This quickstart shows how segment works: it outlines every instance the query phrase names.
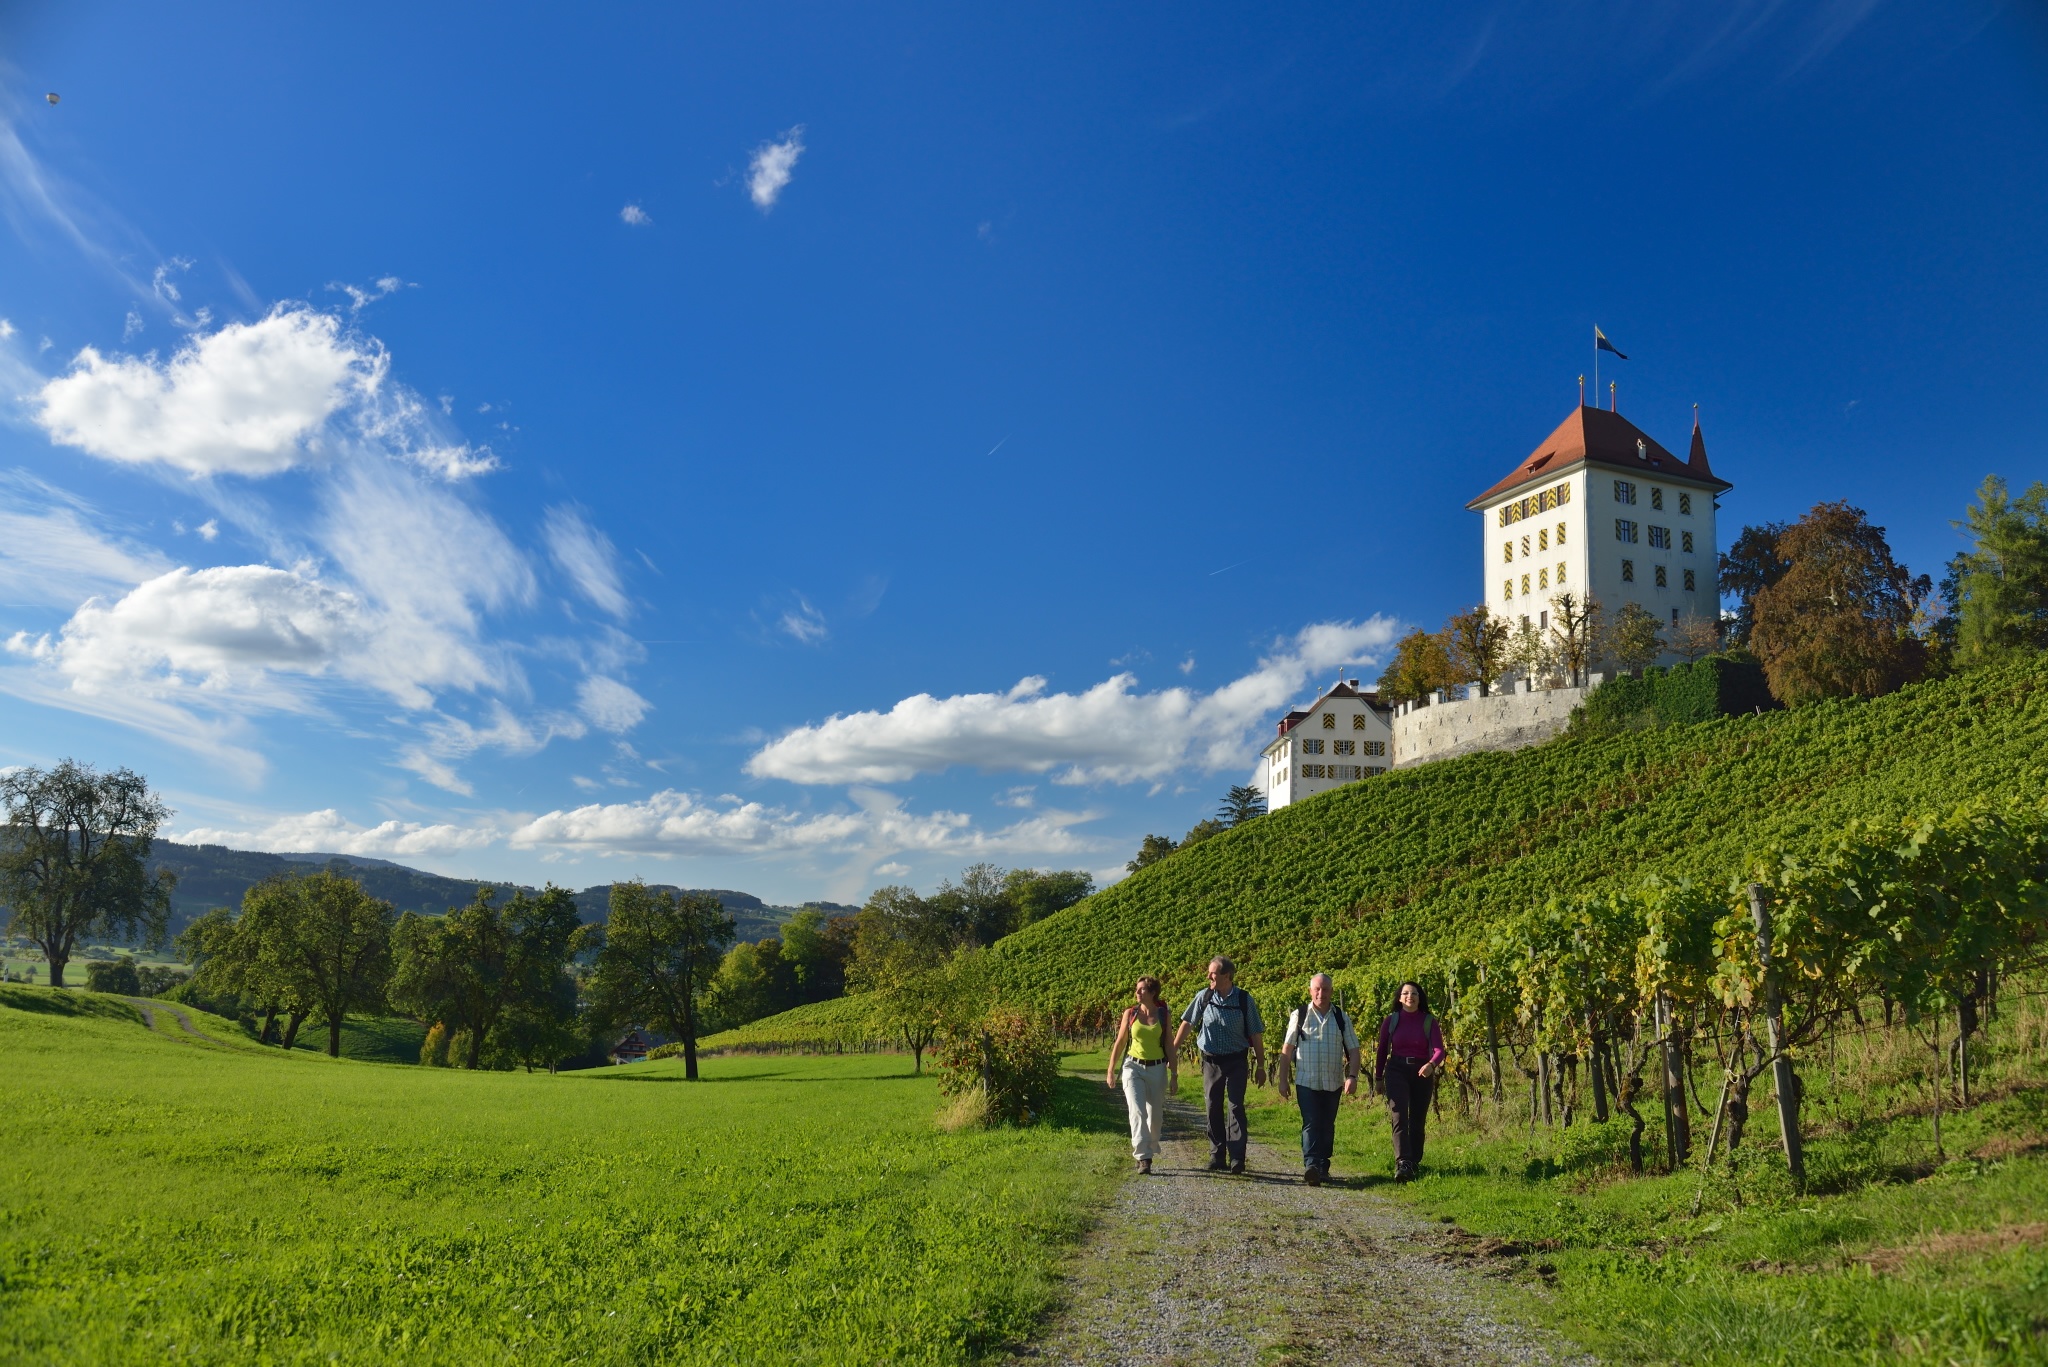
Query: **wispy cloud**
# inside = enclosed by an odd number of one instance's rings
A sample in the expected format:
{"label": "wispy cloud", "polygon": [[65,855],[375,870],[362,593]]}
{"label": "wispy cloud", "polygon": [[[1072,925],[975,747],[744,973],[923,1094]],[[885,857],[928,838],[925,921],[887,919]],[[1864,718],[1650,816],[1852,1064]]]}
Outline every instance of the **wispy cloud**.
{"label": "wispy cloud", "polygon": [[622,207],[619,214],[621,221],[631,226],[651,226],[654,220],[638,203],[629,203]]}
{"label": "wispy cloud", "polygon": [[1207,694],[1180,687],[1139,693],[1136,676],[1123,672],[1079,694],[1047,692],[1044,677],[1028,677],[1006,692],[905,698],[887,712],[863,711],[795,729],[759,750],[746,765],[748,773],[808,784],[893,783],[956,766],[1053,774],[1057,783],[1154,781],[1186,766],[1211,771],[1241,766],[1250,730],[1285,703],[1315,675],[1343,664],[1372,662],[1395,639],[1397,623],[1377,615],[1365,621],[1317,624],[1276,645],[1254,670]]}
{"label": "wispy cloud", "polygon": [[806,598],[799,595],[795,606],[782,613],[777,624],[779,630],[801,644],[812,645],[821,643],[829,637],[828,625],[822,613]]}
{"label": "wispy cloud", "polygon": [[261,826],[243,828],[198,826],[172,831],[167,838],[190,844],[216,844],[236,848],[276,852],[334,853],[385,858],[443,855],[482,848],[497,839],[497,831],[488,827],[387,820],[370,827],[351,822],[332,808],[302,814],[282,816]]}
{"label": "wispy cloud", "polygon": [[0,476],[0,599],[9,604],[28,604],[69,609],[93,595],[126,590],[169,569],[167,561],[156,550],[107,530],[92,505],[18,470]]}
{"label": "wispy cloud", "polygon": [[778,138],[764,143],[756,149],[751,158],[747,179],[749,195],[755,205],[765,213],[773,208],[792,179],[794,167],[805,149],[802,137],[805,127],[799,123]]}
{"label": "wispy cloud", "polygon": [[615,618],[625,618],[631,606],[623,587],[615,547],[608,537],[593,527],[578,508],[557,505],[546,510],[543,533],[552,560],[586,600]]}

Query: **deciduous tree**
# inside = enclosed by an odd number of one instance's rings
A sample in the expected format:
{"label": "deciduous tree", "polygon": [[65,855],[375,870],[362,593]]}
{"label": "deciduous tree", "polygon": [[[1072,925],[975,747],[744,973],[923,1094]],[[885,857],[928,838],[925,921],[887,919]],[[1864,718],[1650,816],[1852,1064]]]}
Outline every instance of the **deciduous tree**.
{"label": "deciduous tree", "polygon": [[48,770],[25,766],[0,776],[0,806],[5,808],[6,829],[0,832],[0,897],[10,909],[9,933],[25,936],[41,949],[50,967],[50,986],[63,987],[65,969],[82,935],[139,937],[148,945],[162,943],[175,877],[165,870],[152,877],[145,866],[156,832],[170,812],[141,776],[126,768],[105,772],[66,759]]}
{"label": "deciduous tree", "polygon": [[1632,672],[1641,670],[1656,661],[1666,648],[1658,620],[1639,604],[1630,601],[1617,613],[1607,639],[1608,650],[1621,668]]}
{"label": "deciduous tree", "polygon": [[1599,601],[1590,594],[1582,597],[1564,591],[1551,598],[1550,643],[1560,668],[1566,673],[1572,686],[1584,686],[1589,667],[1597,648],[1602,627],[1603,611]]}
{"label": "deciduous tree", "polygon": [[1443,639],[1438,635],[1417,629],[1402,638],[1397,644],[1394,657],[1375,686],[1382,700],[1389,703],[1413,702],[1426,698],[1431,692],[1453,687],[1461,681]]}
{"label": "deciduous tree", "polygon": [[1737,597],[1738,608],[1731,634],[1734,644],[1748,644],[1755,624],[1755,603],[1758,595],[1779,581],[1789,568],[1789,562],[1782,553],[1780,541],[1787,528],[1785,523],[1767,523],[1745,527],[1719,561],[1718,586],[1720,593]]}
{"label": "deciduous tree", "polygon": [[1020,868],[1010,870],[1004,877],[1004,888],[1014,910],[1012,929],[1020,929],[1079,902],[1095,891],[1093,876],[1084,870],[1039,870]]}
{"label": "deciduous tree", "polygon": [[1465,612],[1450,616],[1441,634],[1452,670],[1463,681],[1476,682],[1481,696],[1488,696],[1503,672],[1510,633],[1507,622],[1491,615],[1486,605],[1480,604]]}
{"label": "deciduous tree", "polygon": [[1723,625],[1719,619],[1694,612],[1687,612],[1682,615],[1677,623],[1664,631],[1664,640],[1668,649],[1678,654],[1689,664],[1719,650],[1723,636]]}
{"label": "deciduous tree", "polygon": [[[451,1036],[466,1034],[463,1067],[478,1068],[490,1037],[510,1011],[521,1004],[546,999],[557,991],[568,960],[585,944],[587,937],[571,893],[551,884],[535,895],[520,889],[502,906],[496,905],[494,888],[483,887],[470,905],[434,918],[407,912],[392,931],[393,967],[390,992],[393,1003],[429,1024],[445,1024]],[[619,903],[618,884],[611,895],[615,915]]]}
{"label": "deciduous tree", "polygon": [[1841,502],[1821,503],[1779,537],[1778,548],[1789,567],[1778,581],[1757,592],[1751,646],[1763,663],[1772,694],[1788,705],[1825,697],[1878,696],[1918,677],[1925,662],[1924,643],[1908,632],[1919,603],[1932,588],[1926,576],[1915,579],[1894,560],[1881,528],[1870,525],[1864,511]]}
{"label": "deciduous tree", "polygon": [[601,1018],[620,1025],[640,1021],[656,1026],[683,1045],[687,1079],[698,1078],[697,1042],[701,1024],[701,1005],[734,935],[734,919],[713,896],[652,889],[638,881],[613,884],[603,942],[590,981],[591,1009]]}
{"label": "deciduous tree", "polygon": [[1126,864],[1127,871],[1133,874],[1167,857],[1177,849],[1178,845],[1172,838],[1148,833],[1143,839],[1141,846],[1135,857]]}

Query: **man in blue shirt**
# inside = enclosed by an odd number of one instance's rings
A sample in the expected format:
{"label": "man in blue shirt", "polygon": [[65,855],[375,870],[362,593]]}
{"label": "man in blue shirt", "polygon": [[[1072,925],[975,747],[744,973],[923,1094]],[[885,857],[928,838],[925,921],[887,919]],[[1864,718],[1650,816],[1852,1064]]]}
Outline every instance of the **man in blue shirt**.
{"label": "man in blue shirt", "polygon": [[1234,986],[1234,963],[1220,955],[1207,966],[1208,988],[1198,992],[1183,1015],[1174,1043],[1178,1051],[1194,1032],[1202,1061],[1203,1088],[1207,1109],[1207,1133],[1213,1151],[1209,1171],[1245,1172],[1247,1137],[1244,1097],[1249,1073],[1255,1085],[1264,1085],[1263,1019],[1250,995]]}

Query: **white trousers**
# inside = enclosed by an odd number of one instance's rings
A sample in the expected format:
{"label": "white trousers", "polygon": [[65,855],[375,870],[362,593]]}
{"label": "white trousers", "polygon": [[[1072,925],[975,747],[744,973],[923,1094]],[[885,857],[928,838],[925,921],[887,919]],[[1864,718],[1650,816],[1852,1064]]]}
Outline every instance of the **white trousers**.
{"label": "white trousers", "polygon": [[1121,1078],[1128,1110],[1133,1156],[1138,1159],[1150,1159],[1159,1155],[1167,1088],[1168,1067],[1162,1062],[1149,1067],[1128,1058],[1123,1062]]}

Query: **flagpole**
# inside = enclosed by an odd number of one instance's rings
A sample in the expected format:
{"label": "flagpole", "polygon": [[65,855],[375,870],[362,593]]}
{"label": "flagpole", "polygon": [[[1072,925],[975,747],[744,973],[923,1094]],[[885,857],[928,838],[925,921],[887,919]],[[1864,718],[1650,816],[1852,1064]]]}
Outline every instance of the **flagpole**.
{"label": "flagpole", "polygon": [[1594,357],[1595,364],[1594,371],[1594,393],[1597,406],[1597,397],[1599,388],[1598,361],[1599,348],[1597,340],[1598,336],[1598,329],[1596,324],[1593,332],[1595,332]]}

